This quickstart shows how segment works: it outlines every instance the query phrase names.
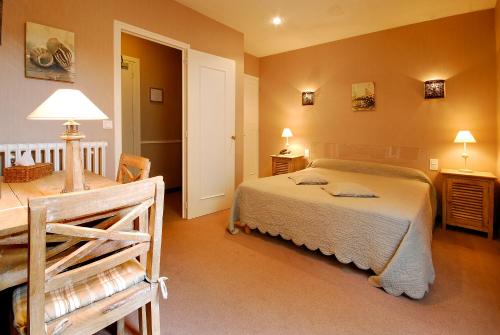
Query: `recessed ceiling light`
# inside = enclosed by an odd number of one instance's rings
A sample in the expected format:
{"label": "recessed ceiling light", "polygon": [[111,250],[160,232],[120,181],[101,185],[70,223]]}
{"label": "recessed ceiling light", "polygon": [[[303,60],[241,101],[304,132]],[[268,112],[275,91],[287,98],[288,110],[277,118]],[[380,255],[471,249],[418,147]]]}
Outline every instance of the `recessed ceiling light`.
{"label": "recessed ceiling light", "polygon": [[277,16],[273,18],[272,21],[273,25],[277,26],[282,24],[283,21],[281,17]]}

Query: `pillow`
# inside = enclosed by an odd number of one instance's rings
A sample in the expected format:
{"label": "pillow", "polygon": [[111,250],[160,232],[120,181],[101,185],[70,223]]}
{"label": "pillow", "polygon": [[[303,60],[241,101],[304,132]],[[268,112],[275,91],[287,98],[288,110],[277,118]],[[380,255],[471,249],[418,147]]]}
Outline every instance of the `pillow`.
{"label": "pillow", "polygon": [[362,185],[356,183],[346,182],[340,182],[332,184],[321,188],[333,196],[342,197],[349,197],[370,198],[375,198],[379,196],[371,190]]}
{"label": "pillow", "polygon": [[296,185],[324,185],[328,184],[328,180],[327,180],[321,175],[317,173],[313,172],[302,172],[300,173],[295,173],[289,176],[288,178],[294,181]]}

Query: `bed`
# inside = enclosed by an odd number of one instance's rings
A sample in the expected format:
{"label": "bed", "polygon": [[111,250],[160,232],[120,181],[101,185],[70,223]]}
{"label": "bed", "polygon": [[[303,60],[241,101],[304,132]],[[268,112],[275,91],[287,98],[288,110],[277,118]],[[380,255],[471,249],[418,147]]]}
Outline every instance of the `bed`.
{"label": "bed", "polygon": [[404,294],[416,300],[424,297],[435,277],[431,251],[432,232],[436,206],[436,193],[431,181],[424,173],[418,170],[381,164],[333,159],[319,159],[312,162],[307,169],[295,173],[318,173],[331,183],[348,182],[363,185],[378,194],[377,198],[334,197],[317,185],[296,185],[287,174],[263,178],[242,183],[235,192],[228,230],[235,235],[239,230],[235,225],[238,221],[240,225],[292,241],[299,246],[305,245],[310,250],[319,250],[326,255],[334,255],[342,263],[353,263],[361,269],[372,269],[374,273],[368,280],[371,284],[397,296]]}

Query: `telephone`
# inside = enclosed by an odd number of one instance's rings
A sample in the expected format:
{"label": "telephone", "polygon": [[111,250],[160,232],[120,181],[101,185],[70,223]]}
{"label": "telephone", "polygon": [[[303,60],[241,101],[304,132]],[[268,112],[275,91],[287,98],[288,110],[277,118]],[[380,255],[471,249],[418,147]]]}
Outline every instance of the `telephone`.
{"label": "telephone", "polygon": [[288,150],[288,149],[284,149],[280,151],[279,154],[280,155],[292,154],[290,153],[292,152]]}

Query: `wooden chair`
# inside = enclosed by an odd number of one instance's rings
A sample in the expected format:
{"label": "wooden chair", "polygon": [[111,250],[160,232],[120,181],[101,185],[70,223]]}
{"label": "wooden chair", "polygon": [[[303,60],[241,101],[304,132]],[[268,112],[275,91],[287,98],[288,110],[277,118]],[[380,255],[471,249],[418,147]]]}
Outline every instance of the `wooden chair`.
{"label": "wooden chair", "polygon": [[[8,288],[22,284],[27,282],[28,250],[28,233],[24,232],[0,238],[0,291],[4,290]],[[46,243],[64,242],[67,241],[68,237],[51,235],[47,237]],[[58,259],[58,255],[49,261],[53,262]]]}
{"label": "wooden chair", "polygon": [[126,183],[145,179],[150,177],[149,176],[151,164],[149,159],[143,157],[124,154],[122,153],[120,157],[119,165],[117,175],[117,182],[122,183]]}
{"label": "wooden chair", "polygon": [[[123,331],[123,317],[141,308],[140,316],[146,316],[146,320],[140,320],[141,325],[147,324],[147,330],[142,325],[141,334],[160,334],[159,307],[159,286],[163,284],[159,274],[164,188],[162,176],[136,182],[88,191],[29,199],[29,261],[27,286],[15,289],[13,302],[16,326],[21,330],[27,330],[30,335],[55,334],[92,334],[117,321],[119,330]],[[57,236],[67,240],[46,248],[47,238]],[[27,328],[21,328],[23,319]],[[99,222],[92,226],[88,222]],[[105,290],[105,296],[99,299]]]}

